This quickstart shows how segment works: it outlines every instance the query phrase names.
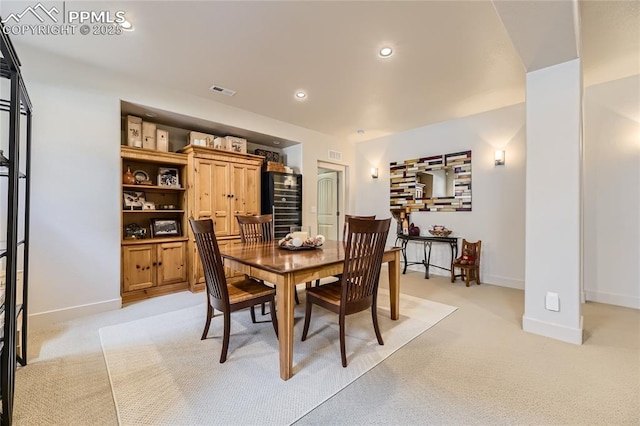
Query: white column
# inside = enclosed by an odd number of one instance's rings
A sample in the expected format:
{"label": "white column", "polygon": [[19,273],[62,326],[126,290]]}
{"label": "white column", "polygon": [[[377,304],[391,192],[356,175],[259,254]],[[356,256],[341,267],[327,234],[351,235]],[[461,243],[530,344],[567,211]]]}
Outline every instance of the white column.
{"label": "white column", "polygon": [[[582,219],[581,215],[582,111],[582,88],[581,61],[577,59],[527,73],[526,80],[526,120],[527,132],[526,191],[525,312],[523,316],[523,330],[575,344],[582,344],[581,280]],[[548,309],[547,298],[557,294],[559,302],[559,311]]]}

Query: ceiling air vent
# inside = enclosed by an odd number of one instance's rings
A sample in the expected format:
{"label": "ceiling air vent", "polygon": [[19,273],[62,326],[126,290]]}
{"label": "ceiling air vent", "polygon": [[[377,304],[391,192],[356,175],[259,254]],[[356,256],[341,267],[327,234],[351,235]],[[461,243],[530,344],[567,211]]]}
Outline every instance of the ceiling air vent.
{"label": "ceiling air vent", "polygon": [[236,93],[236,91],[222,87],[217,85],[213,85],[208,89],[214,92],[223,94],[229,96],[234,96]]}
{"label": "ceiling air vent", "polygon": [[328,153],[328,158],[331,160],[338,161],[342,161],[342,153],[337,151],[329,150]]}

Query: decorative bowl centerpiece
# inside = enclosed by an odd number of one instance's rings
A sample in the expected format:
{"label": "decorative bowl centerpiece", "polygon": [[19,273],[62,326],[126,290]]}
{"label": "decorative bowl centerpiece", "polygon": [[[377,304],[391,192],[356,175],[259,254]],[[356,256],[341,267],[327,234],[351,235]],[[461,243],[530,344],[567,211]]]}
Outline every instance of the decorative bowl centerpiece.
{"label": "decorative bowl centerpiece", "polygon": [[437,237],[448,237],[452,232],[452,230],[446,228],[445,226],[441,225],[433,225],[431,229],[429,229],[429,233],[434,236]]}
{"label": "decorative bowl centerpiece", "polygon": [[288,234],[278,242],[279,248],[290,250],[305,250],[314,249],[320,247],[325,242],[325,237],[321,235],[317,235],[316,237],[308,238],[303,239],[291,233]]}

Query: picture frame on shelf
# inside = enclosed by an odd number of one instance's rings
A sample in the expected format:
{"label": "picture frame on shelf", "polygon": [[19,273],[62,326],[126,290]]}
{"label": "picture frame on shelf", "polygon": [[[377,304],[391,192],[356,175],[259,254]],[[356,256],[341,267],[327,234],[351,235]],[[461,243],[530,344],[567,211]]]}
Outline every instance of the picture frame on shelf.
{"label": "picture frame on shelf", "polygon": [[125,240],[130,239],[142,239],[146,238],[147,233],[146,229],[141,227],[135,223],[125,225],[123,237]]}
{"label": "picture frame on shelf", "polygon": [[180,222],[176,219],[162,219],[156,218],[150,220],[150,224],[151,234],[152,238],[168,237],[175,236],[181,236]]}
{"label": "picture frame on shelf", "polygon": [[180,188],[179,174],[179,170],[176,168],[170,168],[160,167],[158,170],[158,177],[157,182],[158,186],[163,186],[167,187]]}
{"label": "picture frame on shelf", "polygon": [[156,208],[155,203],[151,201],[146,201],[143,203],[142,210],[155,210]]}
{"label": "picture frame on shelf", "polygon": [[144,204],[146,200],[144,192],[136,191],[123,191],[123,210],[142,210]]}

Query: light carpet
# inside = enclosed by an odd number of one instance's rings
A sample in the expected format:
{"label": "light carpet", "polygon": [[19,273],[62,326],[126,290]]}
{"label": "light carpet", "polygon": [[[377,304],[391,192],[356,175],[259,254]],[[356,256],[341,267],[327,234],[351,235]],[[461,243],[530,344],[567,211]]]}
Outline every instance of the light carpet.
{"label": "light carpet", "polygon": [[296,307],[294,335],[294,376],[286,382],[279,378],[278,344],[270,322],[252,324],[248,312],[232,313],[230,345],[226,364],[219,363],[222,340],[222,317],[217,315],[212,321],[208,339],[200,341],[207,309],[202,305],[100,329],[99,333],[108,370],[119,421],[123,425],[138,425],[259,424],[274,425],[291,424],[318,406],[416,337],[436,324],[458,308],[402,294],[400,300],[400,318],[396,322],[389,319],[388,294],[380,289],[378,315],[379,323],[385,344],[378,345],[373,328],[370,311],[348,316],[346,331],[348,368],[341,367],[337,315],[314,305],[308,338],[305,342],[300,342],[304,313],[304,303]]}

